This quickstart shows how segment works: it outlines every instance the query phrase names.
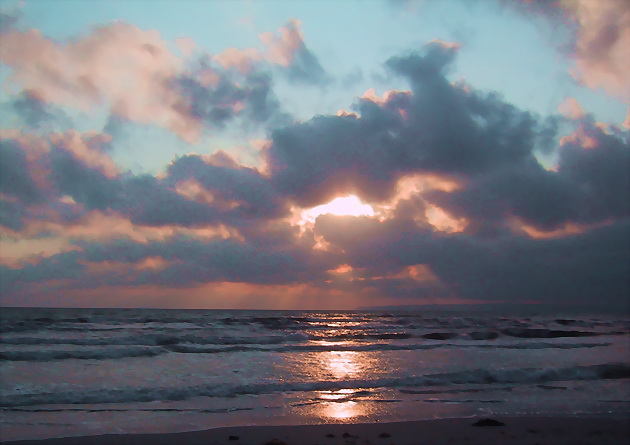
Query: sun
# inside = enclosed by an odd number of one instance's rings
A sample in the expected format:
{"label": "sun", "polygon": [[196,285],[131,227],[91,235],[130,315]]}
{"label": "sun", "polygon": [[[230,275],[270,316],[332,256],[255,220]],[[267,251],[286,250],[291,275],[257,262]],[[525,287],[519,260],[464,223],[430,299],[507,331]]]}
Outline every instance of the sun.
{"label": "sun", "polygon": [[358,197],[353,195],[350,195],[346,197],[337,197],[328,203],[309,209],[303,211],[301,215],[304,221],[314,222],[317,217],[324,214],[358,216],[374,216],[374,210],[370,205],[362,203]]}

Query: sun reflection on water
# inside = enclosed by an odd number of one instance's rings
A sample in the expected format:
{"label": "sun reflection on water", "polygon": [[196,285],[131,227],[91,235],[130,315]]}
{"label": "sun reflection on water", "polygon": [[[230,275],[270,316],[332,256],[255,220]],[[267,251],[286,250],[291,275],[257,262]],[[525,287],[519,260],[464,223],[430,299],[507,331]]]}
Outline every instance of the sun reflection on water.
{"label": "sun reflection on water", "polygon": [[[319,414],[321,417],[341,420],[349,420],[366,414],[366,410],[365,405],[359,403],[353,399],[360,390],[352,388],[342,388],[344,389],[325,391],[319,391],[319,399],[322,400]],[[365,372],[365,365],[361,360],[362,358],[360,352],[350,351],[331,351],[321,355],[320,363],[327,374],[331,375],[337,379],[356,378]]]}
{"label": "sun reflection on water", "polygon": [[326,354],[325,365],[333,376],[339,379],[356,375],[360,373],[361,369],[358,359],[360,353],[352,351],[332,351]]}
{"label": "sun reflection on water", "polygon": [[347,401],[343,402],[326,402],[322,404],[321,416],[323,417],[341,420],[349,420],[366,414],[365,406],[353,401]]}
{"label": "sun reflection on water", "polygon": [[319,391],[319,398],[326,401],[322,404],[321,416],[336,419],[351,419],[360,415],[364,415],[366,411],[365,407],[358,403],[350,399],[358,392],[358,390],[347,388],[334,391]]}

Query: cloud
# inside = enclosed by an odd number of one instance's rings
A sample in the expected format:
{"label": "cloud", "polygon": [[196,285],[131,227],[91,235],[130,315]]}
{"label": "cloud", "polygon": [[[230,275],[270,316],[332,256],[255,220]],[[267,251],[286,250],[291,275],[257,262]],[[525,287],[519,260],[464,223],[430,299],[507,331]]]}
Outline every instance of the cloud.
{"label": "cloud", "polygon": [[229,47],[221,53],[217,54],[213,57],[220,65],[227,69],[234,67],[242,73],[246,74],[252,71],[256,62],[260,61],[262,57],[260,53],[257,49],[253,48],[237,49],[239,48]]}
{"label": "cloud", "polygon": [[23,90],[11,103],[13,110],[23,121],[26,126],[32,129],[49,129],[56,124],[67,124],[71,121],[62,110],[56,109],[52,106],[44,101],[40,93],[36,90]]}
{"label": "cloud", "polygon": [[[630,187],[630,135],[623,127],[602,125],[585,113],[561,121],[573,131],[561,138],[557,119],[543,119],[505,102],[500,96],[451,82],[448,77],[459,47],[433,41],[421,50],[389,58],[386,67],[409,84],[409,90],[390,90],[379,96],[372,89],[355,101],[352,114],[318,116],[303,122],[284,121],[260,150],[265,171],[241,165],[227,152],[177,157],[159,176],[127,172],[116,166],[110,158],[111,137],[100,133],[71,131],[36,136],[4,131],[0,144],[0,165],[12,165],[10,175],[0,177],[0,192],[8,210],[2,215],[3,232],[19,241],[47,237],[58,240],[63,249],[33,257],[20,257],[2,269],[5,296],[13,301],[23,294],[33,298],[52,289],[98,292],[94,288],[119,289],[122,295],[134,287],[155,286],[173,290],[230,283],[230,289],[249,293],[259,285],[262,289],[304,287],[307,295],[353,295],[418,302],[455,301],[520,301],[574,303],[600,302],[621,306],[628,291],[630,205],[627,192]],[[283,116],[271,89],[271,78],[257,69],[243,75],[238,85],[204,63],[189,67],[168,87],[187,102],[189,118],[218,127],[238,115],[259,124]],[[294,220],[304,209],[353,193],[374,207],[375,217],[320,215],[312,222]],[[540,152],[557,154],[557,165],[545,168],[535,155]]]}
{"label": "cloud", "polygon": [[44,101],[86,109],[104,102],[108,104],[114,112],[137,122],[154,123],[165,126],[184,138],[191,138],[188,132],[194,130],[179,97],[169,86],[169,80],[181,70],[181,60],[174,56],[156,31],[144,31],[134,26],[121,22],[115,22],[109,25],[98,27],[85,37],[64,43],[59,43],[43,36],[36,30],[3,32],[0,36],[0,60],[14,69],[10,81],[29,89],[36,89]]}
{"label": "cloud", "polygon": [[570,51],[576,65],[570,73],[583,84],[592,89],[602,89],[608,93],[626,100],[630,98],[630,18],[630,5],[624,0],[520,0],[516,2],[505,2],[521,12],[539,14],[570,27],[573,33]]}
{"label": "cloud", "polygon": [[[12,169],[2,176],[0,191],[6,200],[12,201],[15,208],[22,208],[22,217],[29,219],[28,208],[34,205],[47,204],[48,210],[40,209],[41,217],[51,218],[53,210],[56,218],[63,218],[62,208],[52,208],[68,197],[73,203],[60,206],[77,206],[88,211],[110,211],[124,216],[137,224],[153,226],[179,225],[189,227],[215,225],[226,223],[231,225],[248,224],[248,220],[265,220],[287,216],[288,210],[284,198],[276,193],[268,179],[255,169],[240,166],[226,154],[219,153],[206,159],[192,155],[179,158],[169,165],[165,176],[160,179],[150,175],[136,175],[119,170],[107,153],[107,147],[111,140],[110,135],[97,133],[81,133],[71,130],[65,133],[52,133],[45,139],[37,140],[46,147],[35,160],[30,160],[19,138],[9,137],[0,140],[0,155],[4,165],[12,165]],[[33,178],[33,172],[45,176],[38,181]],[[71,219],[78,217],[75,211],[66,214]],[[19,226],[14,220],[10,220],[13,230]]]}
{"label": "cloud", "polygon": [[567,97],[558,107],[558,111],[565,116],[569,118],[574,120],[579,119],[585,116],[585,112],[576,99],[571,97]]}
{"label": "cloud", "polygon": [[444,174],[475,175],[506,165],[535,163],[534,151],[546,149],[555,131],[548,122],[541,122],[529,113],[517,109],[491,94],[472,93],[451,84],[445,76],[456,53],[456,48],[431,42],[422,52],[392,58],[386,63],[392,71],[408,79],[412,88],[410,92],[390,92],[382,100],[367,96],[354,105],[358,115],[318,116],[309,121],[273,131],[267,161],[276,187],[303,205],[314,205],[324,202],[336,193],[356,193],[369,200],[384,200],[393,194],[396,182],[403,176],[415,172],[438,172]]}
{"label": "cloud", "polygon": [[257,217],[275,218],[288,214],[281,197],[276,194],[268,180],[261,175],[258,170],[237,165],[234,161],[228,158],[226,163],[226,154],[212,157],[208,163],[198,156],[186,156],[178,159],[168,167],[167,173],[168,175],[164,182],[174,187],[182,181],[194,179],[202,186],[204,191],[219,198],[226,203],[234,203],[231,212],[234,218]]}
{"label": "cloud", "polygon": [[75,242],[77,250],[57,254],[33,264],[26,264],[21,268],[17,269],[0,266],[3,277],[2,285],[5,291],[10,293],[28,288],[29,283],[42,282],[50,280],[72,279],[71,288],[91,288],[104,285],[116,286],[143,285],[147,284],[171,287],[188,287],[198,283],[213,283],[220,282],[259,284],[284,284],[307,283],[321,278],[332,264],[311,253],[308,247],[284,243],[277,245],[249,243],[231,239],[200,240],[181,237],[175,237],[167,240],[140,243],[129,240],[114,240],[105,244],[84,242]]}
{"label": "cloud", "polygon": [[[492,301],[513,302],[536,301],[544,303],[577,304],[594,304],[593,294],[598,296],[597,303],[618,307],[626,304],[630,281],[626,265],[628,257],[628,219],[580,234],[549,240],[540,240],[508,233],[489,238],[473,234],[439,234],[413,224],[409,221],[393,221],[381,223],[363,218],[332,216],[318,217],[316,229],[329,242],[349,253],[342,260],[356,270],[363,270],[363,279],[355,283],[358,289],[378,288],[388,295],[397,293],[401,296],[418,298],[445,297],[454,296],[472,301]],[[413,284],[410,278],[402,279],[401,274],[410,266],[420,266],[436,278]]]}
{"label": "cloud", "polygon": [[[589,138],[579,137],[563,144],[560,155],[558,174],[571,180],[576,188],[581,191],[581,198],[584,208],[581,219],[588,221],[595,221],[607,218],[621,218],[630,216],[630,203],[627,192],[630,188],[630,174],[628,168],[630,164],[630,134],[626,131],[617,131],[609,133],[592,122],[583,124],[589,134]],[[594,139],[595,147],[591,146]]]}
{"label": "cloud", "polygon": [[[27,119],[51,119],[43,104],[57,104],[87,110],[104,104],[116,118],[139,123],[159,125],[173,132],[183,140],[190,143],[198,142],[207,126],[216,128],[240,115],[263,123],[280,110],[271,89],[272,83],[270,77],[264,73],[252,72],[247,75],[242,86],[218,67],[214,67],[203,57],[185,66],[183,60],[171,53],[167,44],[156,31],[147,31],[123,22],[114,22],[108,25],[95,28],[89,35],[63,43],[45,37],[37,30],[19,31],[10,29],[0,34],[0,61],[13,69],[9,81],[28,90],[16,104]],[[178,42],[187,51],[192,48],[189,39]]]}
{"label": "cloud", "polygon": [[602,0],[598,1],[584,0],[560,0],[559,5],[567,11],[578,25],[576,37],[575,50],[577,76],[583,83],[593,89],[602,88],[610,94],[619,95],[626,99],[630,99],[630,4],[623,0]]}
{"label": "cloud", "polygon": [[290,66],[295,53],[303,46],[303,38],[301,30],[301,21],[293,19],[288,22],[286,26],[278,29],[279,36],[269,32],[264,33],[259,36],[261,41],[267,48],[266,58],[271,61],[283,66]]}
{"label": "cloud", "polygon": [[327,75],[316,57],[305,44],[300,21],[296,19],[291,19],[285,26],[278,29],[279,36],[269,32],[264,33],[259,36],[261,41],[266,47],[265,58],[270,61],[277,64],[288,68],[288,78],[296,83],[321,84],[327,82]]}
{"label": "cloud", "polygon": [[25,203],[35,203],[43,200],[43,195],[37,186],[31,175],[26,153],[21,148],[19,143],[14,140],[0,140],[0,167],[1,171],[0,180],[0,193],[9,197],[16,199]]}
{"label": "cloud", "polygon": [[300,84],[322,85],[329,81],[329,77],[324,70],[315,54],[307,47],[301,29],[301,21],[293,19],[288,21],[286,25],[278,29],[276,33],[269,32],[261,33],[259,38],[265,49],[249,48],[241,49],[233,47],[228,48],[212,57],[217,62],[225,69],[236,68],[241,74],[249,74],[264,61],[273,66],[280,66],[290,81]]}
{"label": "cloud", "polygon": [[197,46],[196,42],[190,38],[178,38],[175,42],[178,48],[184,56],[188,57],[193,53]]}

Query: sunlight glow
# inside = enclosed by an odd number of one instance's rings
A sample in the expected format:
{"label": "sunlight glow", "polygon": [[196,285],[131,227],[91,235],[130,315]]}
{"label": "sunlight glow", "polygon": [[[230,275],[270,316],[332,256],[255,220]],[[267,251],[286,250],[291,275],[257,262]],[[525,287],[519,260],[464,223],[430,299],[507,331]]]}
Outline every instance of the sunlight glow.
{"label": "sunlight glow", "polygon": [[304,221],[314,222],[317,217],[324,214],[357,216],[374,216],[374,210],[370,205],[362,203],[357,196],[352,195],[345,197],[339,197],[334,199],[328,203],[303,211],[301,215]]}
{"label": "sunlight glow", "polygon": [[364,409],[357,402],[351,401],[347,401],[343,402],[333,402],[325,404],[323,412],[323,417],[327,417],[340,420],[351,419],[363,414]]}

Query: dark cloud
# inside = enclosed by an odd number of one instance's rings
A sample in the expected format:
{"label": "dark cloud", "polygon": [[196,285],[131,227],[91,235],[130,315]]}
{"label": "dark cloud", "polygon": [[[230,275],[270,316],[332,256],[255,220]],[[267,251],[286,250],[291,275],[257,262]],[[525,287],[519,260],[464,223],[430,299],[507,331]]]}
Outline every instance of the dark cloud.
{"label": "dark cloud", "polygon": [[287,69],[288,79],[295,83],[299,83],[315,85],[321,85],[326,84],[330,80],[324,69],[320,64],[318,58],[303,43],[300,47],[293,55],[293,59]]}
{"label": "dark cloud", "polygon": [[97,209],[102,210],[112,206],[121,194],[122,190],[120,183],[107,177],[100,171],[89,167],[77,159],[69,152],[62,149],[53,149],[50,153],[51,177],[58,188],[60,194],[70,196],[77,202],[92,210]]}
{"label": "dark cloud", "polygon": [[607,134],[592,123],[582,123],[596,147],[584,148],[578,140],[564,144],[561,150],[557,172],[544,170],[538,163],[518,164],[495,170],[473,179],[465,189],[450,193],[433,191],[425,196],[428,200],[448,210],[456,216],[469,218],[481,223],[500,223],[511,216],[517,216],[527,223],[547,231],[553,230],[569,222],[593,223],[630,216],[630,201],[626,191],[630,189],[630,145],[627,133]]}
{"label": "dark cloud", "polygon": [[225,166],[213,165],[204,161],[198,156],[191,155],[179,158],[168,167],[168,178],[164,181],[174,187],[178,181],[195,179],[203,186],[206,191],[219,194],[222,199],[229,202],[235,202],[239,204],[232,214],[233,218],[276,217],[284,216],[287,211],[282,200],[272,188],[268,180],[261,175],[256,169],[238,166]]}
{"label": "dark cloud", "polygon": [[342,87],[347,88],[353,87],[364,80],[364,74],[360,68],[356,68],[348,73],[342,78],[340,82]]}
{"label": "dark cloud", "polygon": [[24,225],[23,219],[25,218],[25,206],[20,202],[0,198],[0,225],[16,231],[19,231]]}
{"label": "dark cloud", "polygon": [[[316,231],[332,244],[349,253],[343,260],[348,264],[363,271],[368,280],[363,282],[362,286],[373,286],[380,289],[398,290],[397,294],[415,297],[449,295],[472,300],[488,300],[512,302],[533,301],[567,304],[583,304],[594,303],[621,306],[627,303],[627,296],[630,289],[630,272],[628,268],[630,241],[630,223],[628,219],[581,234],[552,239],[534,239],[509,233],[489,239],[463,233],[453,234],[436,233],[415,225],[410,221],[390,221],[382,223],[366,218],[329,216],[318,217]],[[432,282],[410,284],[408,280],[397,278],[379,278],[374,281],[373,277],[395,276],[406,267],[424,264],[441,281],[437,284]]]}
{"label": "dark cloud", "polygon": [[110,114],[103,128],[102,132],[111,136],[115,139],[117,139],[121,137],[125,134],[125,130],[131,125],[131,121],[121,116],[114,114]]}
{"label": "dark cloud", "polygon": [[37,129],[42,128],[49,129],[54,125],[66,125],[70,124],[70,120],[66,114],[58,108],[46,103],[41,96],[36,90],[23,90],[12,103],[12,107],[15,113],[19,115],[26,126],[33,129]]}
{"label": "dark cloud", "polygon": [[[279,103],[272,89],[273,85],[271,76],[267,73],[259,71],[253,71],[247,74],[241,82],[237,83],[229,76],[230,72],[215,70],[219,80],[216,85],[209,85],[199,80],[200,75],[194,72],[188,75],[183,75],[173,80],[176,89],[183,99],[181,106],[183,112],[192,118],[206,124],[211,128],[220,128],[237,117],[241,117],[245,126],[251,123],[260,124],[266,123],[275,125],[288,121],[288,116],[282,111]],[[207,68],[207,63],[201,60],[197,71],[201,72]]]}
{"label": "dark cloud", "polygon": [[591,122],[583,122],[584,129],[594,141],[595,147],[588,148],[576,141],[572,141],[564,144],[560,152],[558,174],[572,181],[582,193],[583,199],[588,206],[582,218],[587,221],[597,221],[603,219],[625,217],[630,215],[630,199],[628,195],[630,188],[630,132],[617,130],[609,134]]}
{"label": "dark cloud", "polygon": [[[48,146],[50,150],[40,162],[49,175],[50,182],[45,189],[39,188],[32,179],[25,152],[15,139],[0,140],[0,158],[2,169],[0,180],[0,192],[6,195],[3,219],[9,227],[16,228],[30,205],[48,203],[49,209],[64,221],[72,221],[84,213],[71,211],[68,206],[57,201],[64,196],[69,196],[79,205],[86,210],[114,211],[129,218],[135,223],[153,226],[171,225],[192,226],[203,226],[221,224],[241,226],[253,221],[279,218],[288,214],[286,202],[272,187],[268,179],[254,169],[240,166],[224,154],[223,165],[214,165],[203,160],[198,156],[185,156],[174,161],[167,169],[167,175],[162,180],[148,174],[140,175],[121,173],[114,176],[87,164],[63,139]],[[176,190],[179,183],[196,179],[202,192],[214,196],[212,203],[182,195]],[[85,136],[82,140],[97,152],[102,149],[101,144],[91,142],[95,137]],[[215,161],[222,156],[214,156]]]}
{"label": "dark cloud", "polygon": [[33,180],[25,153],[20,145],[16,140],[0,140],[0,193],[13,197],[27,204],[37,203],[43,200],[43,194],[39,189]]}
{"label": "dark cloud", "polygon": [[214,224],[219,222],[219,211],[201,203],[187,199],[151,175],[126,175],[116,178],[109,178],[99,171],[88,167],[66,152],[60,150],[51,152],[52,176],[61,194],[70,196],[78,203],[91,210],[114,210],[131,219],[135,223],[154,226],[173,224],[187,226]]}
{"label": "dark cloud", "polygon": [[247,77],[247,81],[246,85],[247,91],[247,96],[245,114],[255,122],[260,123],[267,122],[271,128],[290,123],[290,116],[281,110],[281,106],[272,89],[272,77],[267,73],[257,72],[259,73],[250,73]]}
{"label": "dark cloud", "polygon": [[236,113],[233,109],[233,106],[236,102],[243,101],[245,97],[245,92],[227,79],[222,78],[219,84],[214,88],[205,86],[199,81],[191,77],[181,77],[177,79],[177,85],[180,92],[185,100],[186,105],[190,104],[190,114],[195,118],[216,125],[222,125],[227,121],[232,119]]}
{"label": "dark cloud", "polygon": [[120,198],[112,205],[113,209],[118,210],[121,214],[129,216],[136,223],[154,226],[173,224],[187,226],[193,226],[215,224],[219,221],[219,212],[215,209],[204,204],[189,200],[163,184],[153,176],[147,175],[132,177],[122,182],[122,192]]}
{"label": "dark cloud", "polygon": [[13,10],[15,11],[9,12],[0,10],[0,32],[6,32],[14,28],[19,21],[21,17],[21,11]]}
{"label": "dark cloud", "polygon": [[68,252],[57,254],[48,258],[43,258],[38,262],[34,264],[27,264],[24,268],[17,269],[4,266],[0,266],[0,289],[3,293],[22,292],[29,284],[34,283],[52,280],[76,280],[82,278],[85,267],[78,262],[80,255],[76,252]]}
{"label": "dark cloud", "polygon": [[547,149],[554,131],[552,121],[543,121],[504,102],[497,95],[470,93],[452,84],[445,76],[456,50],[436,43],[427,46],[425,52],[390,59],[387,64],[393,71],[408,78],[412,88],[411,93],[391,93],[382,105],[366,99],[358,101],[356,108],[361,117],[347,116],[319,116],[307,122],[277,130],[273,134],[268,156],[276,187],[304,205],[323,202],[335,193],[354,192],[369,200],[383,200],[392,193],[395,183],[402,175],[414,172],[439,172],[447,174],[478,175],[506,165],[537,163],[533,151]]}
{"label": "dark cloud", "polygon": [[619,223],[590,231],[580,235],[569,236],[556,239],[540,240],[515,236],[503,237],[483,243],[465,236],[451,237],[444,239],[431,262],[432,270],[462,298],[518,302],[525,301],[558,302],[568,304],[575,303],[580,304],[597,303],[618,306],[626,304],[630,289],[630,273],[627,266],[630,241],[628,220]]}
{"label": "dark cloud", "polygon": [[308,122],[278,130],[273,133],[273,143],[269,151],[269,159],[272,172],[272,180],[277,189],[282,193],[289,196],[303,206],[312,206],[325,202],[340,193],[354,192],[371,199],[386,199],[393,187],[394,172],[387,168],[392,159],[387,152],[392,141],[386,130],[380,129],[366,121],[349,116],[320,116]]}
{"label": "dark cloud", "polygon": [[463,190],[449,193],[441,191],[434,191],[426,194],[425,199],[446,209],[456,217],[465,217],[479,224],[501,225],[510,216],[520,217],[524,222],[546,230],[553,230],[567,221],[576,219],[579,215],[581,203],[580,194],[569,181],[557,174],[544,169],[539,165],[533,163],[527,166],[507,167],[476,178]]}
{"label": "dark cloud", "polygon": [[[309,282],[322,278],[326,269],[330,264],[306,249],[284,243],[279,246],[270,245],[258,246],[245,242],[218,239],[207,241],[179,237],[165,242],[156,242],[144,244],[121,240],[105,244],[79,242],[82,251],[71,256],[76,263],[85,262],[97,264],[103,262],[120,262],[129,264],[129,274],[100,277],[104,284],[114,285],[129,284],[147,284],[174,286],[189,286],[194,283],[220,282],[224,281],[263,284],[289,284]],[[156,271],[145,270],[139,273],[133,269],[133,265],[149,257],[154,258],[158,257],[168,262],[166,267]],[[49,261],[45,261],[31,271],[26,275],[43,277],[41,270],[47,270]],[[93,286],[92,278],[82,281],[82,286]],[[64,254],[59,257],[69,258],[69,254]]]}

